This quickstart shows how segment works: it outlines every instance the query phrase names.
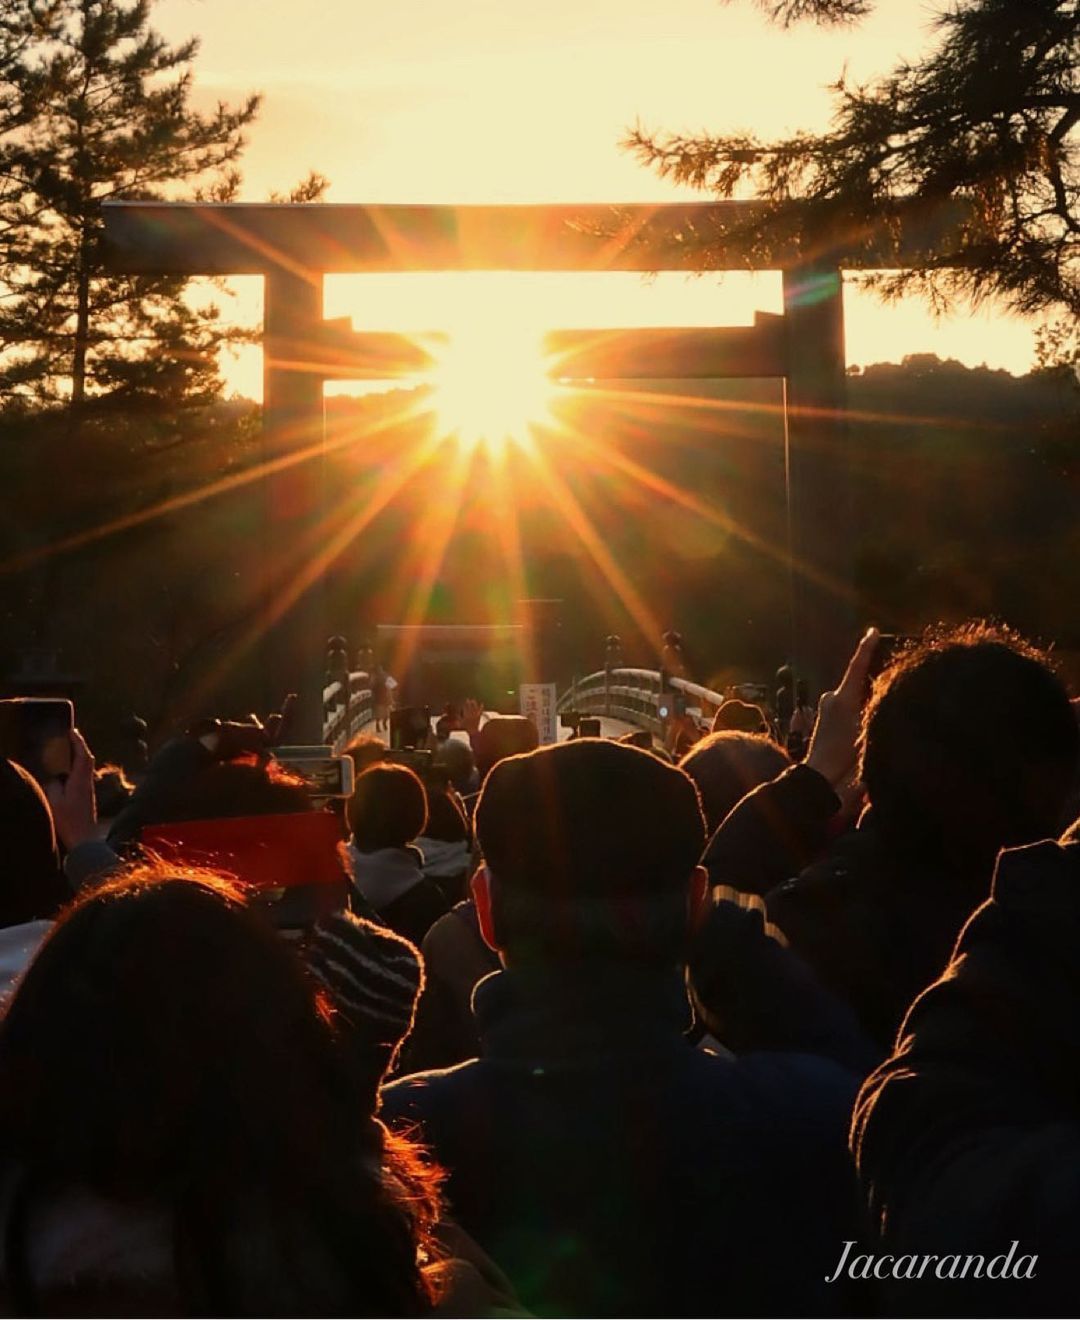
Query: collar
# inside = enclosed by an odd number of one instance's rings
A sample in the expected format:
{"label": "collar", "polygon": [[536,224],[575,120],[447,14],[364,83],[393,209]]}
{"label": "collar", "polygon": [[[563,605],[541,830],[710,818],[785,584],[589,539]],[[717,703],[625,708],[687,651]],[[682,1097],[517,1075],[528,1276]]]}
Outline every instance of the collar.
{"label": "collar", "polygon": [[485,1056],[501,1061],[570,1060],[583,1057],[591,1063],[617,1055],[652,1054],[686,1048],[684,1034],[694,1022],[682,969],[662,969],[611,960],[598,960],[587,965],[559,965],[543,968],[513,968],[495,972],[481,981],[474,991],[473,1006]]}
{"label": "collar", "polygon": [[348,849],[355,887],[377,912],[382,910],[409,890],[422,879],[422,854],[414,847],[382,849],[370,852],[362,852],[351,842]]}

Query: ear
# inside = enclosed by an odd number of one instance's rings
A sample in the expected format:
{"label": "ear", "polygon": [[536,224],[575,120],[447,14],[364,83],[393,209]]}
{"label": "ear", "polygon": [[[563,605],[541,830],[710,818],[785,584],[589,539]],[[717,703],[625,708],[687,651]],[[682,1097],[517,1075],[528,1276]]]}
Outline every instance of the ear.
{"label": "ear", "polygon": [[491,876],[486,865],[480,865],[473,874],[470,884],[472,895],[476,908],[480,933],[485,942],[494,952],[499,953],[500,949],[496,941],[492,909]]}
{"label": "ear", "polygon": [[698,865],[691,876],[688,894],[688,925],[691,932],[696,931],[701,925],[707,913],[711,895],[711,889],[708,872],[704,866]]}

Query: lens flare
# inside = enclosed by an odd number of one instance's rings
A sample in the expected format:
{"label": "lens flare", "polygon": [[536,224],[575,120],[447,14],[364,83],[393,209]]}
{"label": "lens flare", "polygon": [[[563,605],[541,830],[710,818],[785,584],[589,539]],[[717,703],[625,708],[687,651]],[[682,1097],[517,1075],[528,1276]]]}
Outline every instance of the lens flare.
{"label": "lens flare", "polygon": [[512,445],[530,449],[535,426],[549,423],[556,385],[549,375],[541,349],[541,335],[522,327],[503,323],[475,321],[455,329],[428,380],[432,390],[431,407],[439,434],[456,436],[464,450],[486,449],[495,455]]}

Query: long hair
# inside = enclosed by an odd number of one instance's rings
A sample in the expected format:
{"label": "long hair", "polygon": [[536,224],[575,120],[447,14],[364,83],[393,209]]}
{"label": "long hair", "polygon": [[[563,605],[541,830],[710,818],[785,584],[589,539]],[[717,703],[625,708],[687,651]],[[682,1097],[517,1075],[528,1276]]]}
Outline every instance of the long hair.
{"label": "long hair", "polygon": [[349,1054],[296,956],[227,881],[207,872],[179,875],[161,865],[140,867],[83,896],[59,922],[30,966],[0,1025],[0,1149],[21,1190],[21,1205],[79,1186],[120,1205],[162,1207],[172,1215],[176,1285],[184,1310],[197,1314],[415,1314],[427,1309],[432,1296],[423,1267],[438,1206],[436,1181],[407,1142],[390,1138],[372,1115]]}

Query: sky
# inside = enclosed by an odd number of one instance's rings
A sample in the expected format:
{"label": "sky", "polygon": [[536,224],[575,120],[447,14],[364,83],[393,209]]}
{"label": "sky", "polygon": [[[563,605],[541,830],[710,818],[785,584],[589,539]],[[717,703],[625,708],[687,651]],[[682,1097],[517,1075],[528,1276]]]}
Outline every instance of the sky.
{"label": "sky", "polygon": [[[259,90],[265,99],[243,160],[244,200],[262,200],[316,169],[329,178],[328,202],[566,202],[701,199],[658,178],[617,145],[630,126],[691,132],[751,129],[766,135],[824,127],[830,110],[827,86],[844,72],[859,80],[886,72],[900,56],[915,56],[931,42],[934,7],[923,0],[879,0],[872,18],[855,27],[822,28],[806,23],[787,31],[768,24],[749,0],[391,0],[158,0],[153,23],[171,41],[198,35],[195,100],[201,107]],[[744,324],[755,310],[780,311],[778,276],[756,276],[642,278],[638,276],[328,276],[324,293],[327,316],[352,316],[358,329],[431,329],[451,325],[464,304],[497,317],[509,310],[545,326]],[[886,307],[850,285],[845,291],[848,362],[863,365],[923,351],[1023,373],[1033,362],[1033,327],[994,306],[935,321],[918,300]],[[258,398],[260,351],[247,348],[226,370],[232,388]],[[261,280],[238,280],[227,313],[246,321],[261,315]]]}

